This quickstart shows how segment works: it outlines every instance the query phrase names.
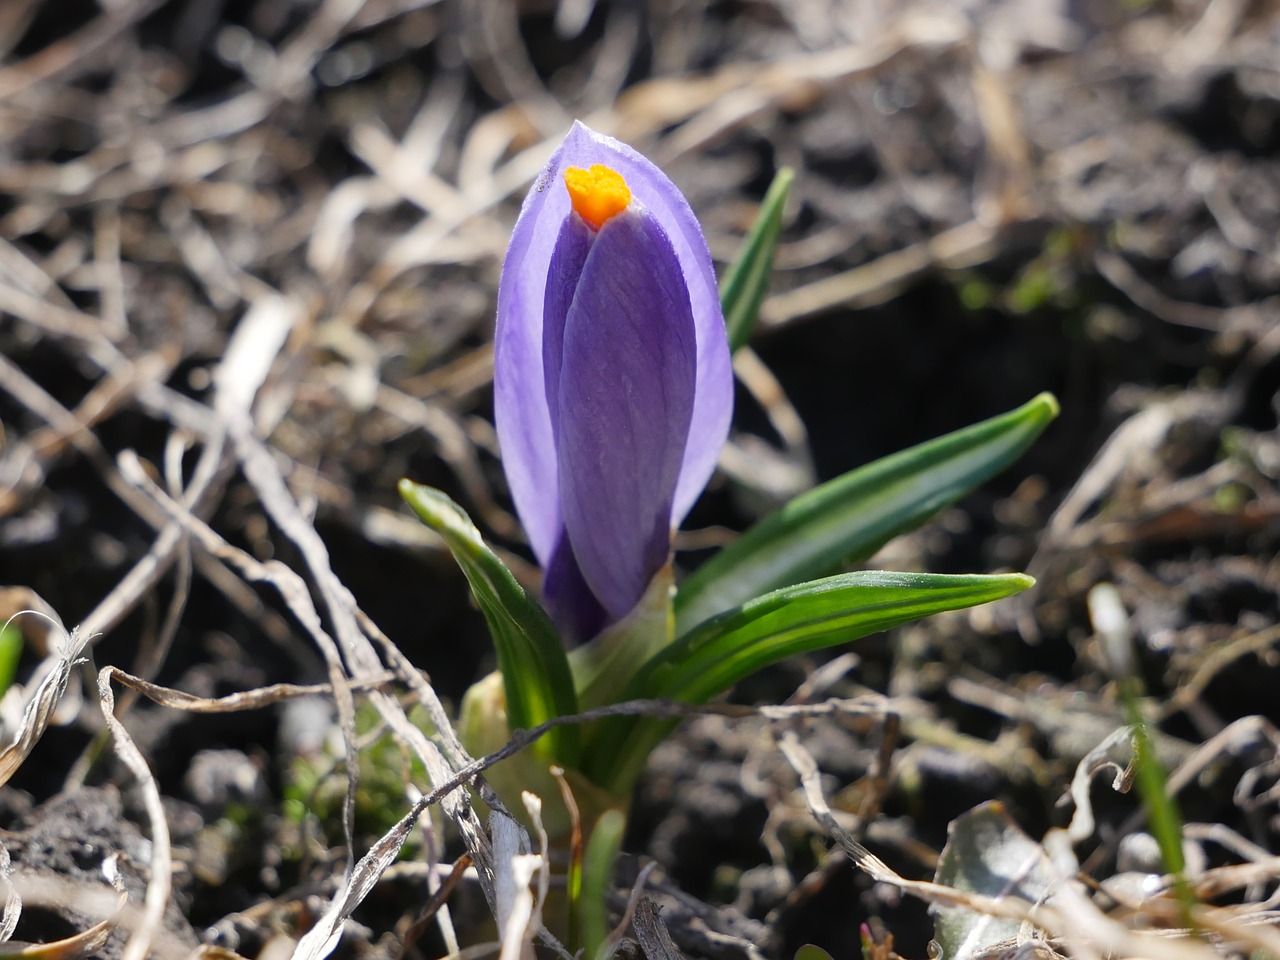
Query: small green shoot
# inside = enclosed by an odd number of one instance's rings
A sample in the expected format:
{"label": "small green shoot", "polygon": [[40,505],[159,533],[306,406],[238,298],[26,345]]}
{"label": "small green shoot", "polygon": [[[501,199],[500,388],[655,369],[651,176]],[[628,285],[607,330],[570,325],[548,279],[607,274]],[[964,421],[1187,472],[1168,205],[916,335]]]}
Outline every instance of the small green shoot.
{"label": "small green shoot", "polygon": [[0,695],[7,691],[13,682],[21,655],[25,645],[24,636],[20,628],[15,623],[9,622],[0,627]]}
{"label": "small green shoot", "polygon": [[[360,829],[374,835],[384,834],[401,818],[408,784],[425,782],[426,772],[421,762],[394,733],[386,731],[370,738],[379,728],[382,719],[374,706],[363,702],[356,710],[356,736],[364,742],[359,753],[358,789],[356,796],[356,821]],[[334,751],[327,747],[315,754],[294,757],[288,767],[283,790],[283,810],[287,819],[299,824],[311,815],[321,824],[334,828],[341,822],[341,813],[346,793],[346,782],[343,770],[345,756],[340,748]],[[424,711],[414,708],[408,718],[426,733],[432,730]],[[335,833],[329,840],[339,843],[340,837]],[[407,845],[402,857],[413,851]]]}
{"label": "small green shoot", "polygon": [[1133,653],[1133,642],[1128,617],[1118,590],[1111,583],[1100,583],[1092,588],[1087,599],[1091,620],[1102,642],[1108,666],[1115,681],[1128,724],[1132,729],[1136,783],[1152,831],[1160,850],[1165,869],[1172,877],[1175,894],[1180,902],[1185,924],[1193,929],[1196,898],[1185,875],[1186,865],[1183,844],[1182,817],[1175,798],[1168,792],[1166,768],[1155,752],[1148,721],[1142,710],[1144,688]]}
{"label": "small green shoot", "polygon": [[581,945],[584,949],[584,956],[593,960],[605,960],[609,952],[609,939],[607,902],[616,860],[626,828],[626,817],[620,810],[609,810],[601,815],[590,832],[583,863],[582,882],[577,909]]}

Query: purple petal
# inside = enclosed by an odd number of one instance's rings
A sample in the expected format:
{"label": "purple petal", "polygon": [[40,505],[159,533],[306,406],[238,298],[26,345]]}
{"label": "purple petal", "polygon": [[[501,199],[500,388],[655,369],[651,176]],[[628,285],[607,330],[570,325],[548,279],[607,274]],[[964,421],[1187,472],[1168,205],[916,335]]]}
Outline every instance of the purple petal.
{"label": "purple petal", "polygon": [[559,234],[549,264],[544,301],[543,322],[543,362],[546,401],[549,407],[553,434],[558,434],[558,401],[565,321],[595,234],[579,216],[566,216]]}
{"label": "purple petal", "polygon": [[499,290],[495,356],[495,418],[504,467],[515,505],[540,564],[546,569],[564,527],[558,498],[559,470],[544,371],[543,309],[551,257],[572,204],[562,182],[564,168],[604,163],[623,175],[639,205],[663,226],[684,276],[693,317],[697,356],[696,389],[691,424],[673,504],[673,522],[682,520],[708,480],[727,433],[732,411],[733,386],[731,364],[711,259],[698,223],[681,193],[656,166],[628,146],[576,123],[544,168],[525,199],[504,263]]}
{"label": "purple petal", "polygon": [[610,618],[598,599],[593,594],[578,565],[566,534],[555,549],[550,562],[545,569],[542,592],[546,607],[566,643],[570,645],[587,642],[609,624]]}
{"label": "purple petal", "polygon": [[670,548],[672,508],[694,406],[697,363],[694,319],[679,259],[656,217],[633,207],[604,224],[593,243],[565,323],[559,397],[559,467],[564,523],[580,570],[595,596],[614,619],[621,618],[637,604],[653,575],[666,562]]}
{"label": "purple petal", "polygon": [[[611,167],[625,178],[634,198],[656,219],[668,235],[687,285],[697,344],[697,385],[689,435],[674,501],[673,522],[677,527],[707,484],[727,436],[733,409],[733,374],[716,279],[705,237],[687,201],[671,180],[653,163],[627,145],[575,122],[557,154],[560,163],[555,176],[567,165],[587,167],[598,162]],[[559,208],[566,212],[570,207],[566,191],[560,191],[564,196]]]}
{"label": "purple petal", "polygon": [[560,231],[571,206],[561,179],[563,168],[577,162],[564,156],[567,143],[562,142],[538,177],[524,201],[503,264],[498,296],[494,363],[495,421],[504,469],[515,506],[540,565],[546,568],[563,531],[558,494],[558,468],[543,366],[543,311],[550,260]]}

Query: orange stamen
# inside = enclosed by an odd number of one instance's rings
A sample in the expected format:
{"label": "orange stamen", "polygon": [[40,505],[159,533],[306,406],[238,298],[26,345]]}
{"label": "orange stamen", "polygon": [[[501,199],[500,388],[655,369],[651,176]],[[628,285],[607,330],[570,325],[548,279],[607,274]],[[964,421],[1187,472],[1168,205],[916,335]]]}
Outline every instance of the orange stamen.
{"label": "orange stamen", "polygon": [[621,174],[602,164],[595,164],[588,169],[569,167],[563,173],[573,208],[593,229],[598,229],[608,220],[626,209],[631,199],[630,189]]}

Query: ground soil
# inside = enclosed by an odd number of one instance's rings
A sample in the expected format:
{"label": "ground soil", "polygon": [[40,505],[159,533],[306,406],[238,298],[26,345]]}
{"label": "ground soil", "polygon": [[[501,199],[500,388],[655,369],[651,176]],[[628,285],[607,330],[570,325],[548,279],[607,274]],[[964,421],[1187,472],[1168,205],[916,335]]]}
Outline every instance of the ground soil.
{"label": "ground soil", "polygon": [[[200,697],[327,679],[322,653],[271,587],[190,540],[134,594],[124,588],[165,522],[120,455],[131,450],[171,493],[189,483],[210,437],[215,371],[245,317],[282,309],[291,322],[253,408],[254,426],[355,602],[452,703],[493,664],[484,625],[451,558],[399,505],[394,484],[404,475],[449,491],[531,585],[536,579],[502,480],[491,423],[489,346],[499,263],[527,181],[575,116],[628,141],[660,163],[686,192],[720,266],[731,259],[776,171],[795,169],[774,280],[742,375],[731,452],[678,542],[684,567],[807,485],[1053,391],[1063,413],[1019,463],[921,529],[888,545],[871,566],[941,572],[1031,571],[1038,586],[994,607],[938,618],[766,671],[731,694],[738,705],[889,694],[892,716],[694,718],[656,752],[637,795],[618,891],[646,865],[673,943],[687,956],[788,957],[808,941],[845,960],[866,936],[922,958],[933,934],[925,904],[857,869],[814,819],[777,739],[790,729],[814,757],[841,825],[906,878],[931,878],[954,818],[994,799],[1034,838],[1071,816],[1058,803],[1079,760],[1124,721],[1088,600],[1099,583],[1117,588],[1166,762],[1177,770],[1204,744],[1209,758],[1179,795],[1190,836],[1216,865],[1280,851],[1275,807],[1280,515],[1280,18],[1268,2],[1075,3],[1029,0],[929,4],[786,2],[538,3],[125,0],[110,4],[9,0],[0,20],[0,583],[32,591],[67,624],[99,628],[64,709],[4,789],[5,843],[16,866],[88,883],[114,851],[135,900],[145,886],[149,824],[135,775],[103,750],[92,668],[114,665]],[[163,796],[174,840],[174,894],[162,939],[177,952],[205,942],[252,955],[303,930],[328,900],[345,861],[336,821],[303,829],[289,813],[299,762],[323,756],[324,699],[207,716],[140,701],[123,717]],[[262,488],[229,451],[195,512],[244,557],[291,566],[324,599],[300,542],[265,508]],[[381,882],[343,938],[343,956],[441,955],[441,943],[409,932],[427,895],[408,869]],[[1139,801],[1098,784],[1097,829],[1080,852],[1092,877],[1109,877]],[[29,912],[18,939],[64,937],[90,919],[53,901]],[[488,938],[480,893],[465,879],[450,902],[470,943]],[[33,627],[17,675],[27,684],[51,643]],[[407,807],[396,806],[358,821],[360,850]],[[9,608],[32,606],[31,593],[4,593]]]}

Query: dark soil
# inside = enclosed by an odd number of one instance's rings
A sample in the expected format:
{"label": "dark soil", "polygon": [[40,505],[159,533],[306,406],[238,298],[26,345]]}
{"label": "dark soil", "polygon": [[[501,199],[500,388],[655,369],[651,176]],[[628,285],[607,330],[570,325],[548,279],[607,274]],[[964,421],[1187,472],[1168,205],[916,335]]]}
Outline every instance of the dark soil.
{"label": "dark soil", "polygon": [[[1267,2],[871,4],[744,2],[550,4],[133,0],[104,4],[10,0],[0,12],[0,581],[35,592],[67,624],[98,629],[63,710],[0,795],[13,867],[103,886],[102,859],[117,852],[126,891],[142,903],[150,827],[131,772],[104,750],[93,670],[111,665],[200,697],[328,680],[323,656],[277,592],[190,539],[135,593],[124,588],[166,521],[119,455],[132,450],[171,495],[188,484],[213,431],[213,381],[234,330],[274,302],[293,318],[253,407],[254,425],[355,601],[451,704],[492,665],[490,641],[453,560],[397,500],[401,476],[446,489],[531,585],[537,579],[509,505],[491,426],[489,345],[499,264],[525,185],[574,116],[628,141],[660,163],[688,194],[720,266],[731,258],[776,170],[795,168],[773,289],[750,347],[782,388],[744,376],[731,446],[756,469],[719,475],[689,520],[684,563],[812,483],[1053,391],[1063,412],[1022,461],[929,524],[886,547],[871,566],[941,572],[1030,571],[1038,586],[994,607],[944,616],[765,672],[732,693],[734,704],[794,703],[877,693],[894,697],[890,716],[694,718],[656,752],[638,793],[618,877],[619,900],[644,864],[675,945],[688,956],[789,958],[808,941],[845,960],[869,937],[923,958],[934,929],[923,902],[860,872],[814,819],[777,739],[791,729],[816,760],[840,824],[904,877],[930,879],[954,818],[994,799],[1034,838],[1071,817],[1059,802],[1080,759],[1125,721],[1088,603],[1097,584],[1114,584],[1127,614],[1162,756],[1176,770],[1204,743],[1212,756],[1178,795],[1189,833],[1213,866],[1280,852],[1276,797],[1280,614],[1280,19]],[[158,952],[214,943],[248,956],[311,925],[342,879],[341,785],[323,736],[337,730],[323,698],[220,714],[193,714],[142,700],[121,715],[164,796],[174,840],[174,893]],[[333,632],[314,571],[229,448],[196,513],[233,549],[298,570]],[[388,874],[347,927],[342,956],[443,956],[438,933],[410,931],[428,897],[422,872]],[[383,741],[357,804],[357,855],[408,809],[402,754]],[[1091,877],[1109,878],[1140,801],[1095,784],[1098,830],[1078,851]],[[98,920],[71,903],[33,906],[14,934],[19,941],[64,937]],[[477,885],[464,877],[450,902],[464,948],[494,937]],[[54,642],[30,626],[17,680],[26,685]],[[1,593],[5,614],[32,605],[26,593]],[[299,790],[327,823],[295,816]]]}

